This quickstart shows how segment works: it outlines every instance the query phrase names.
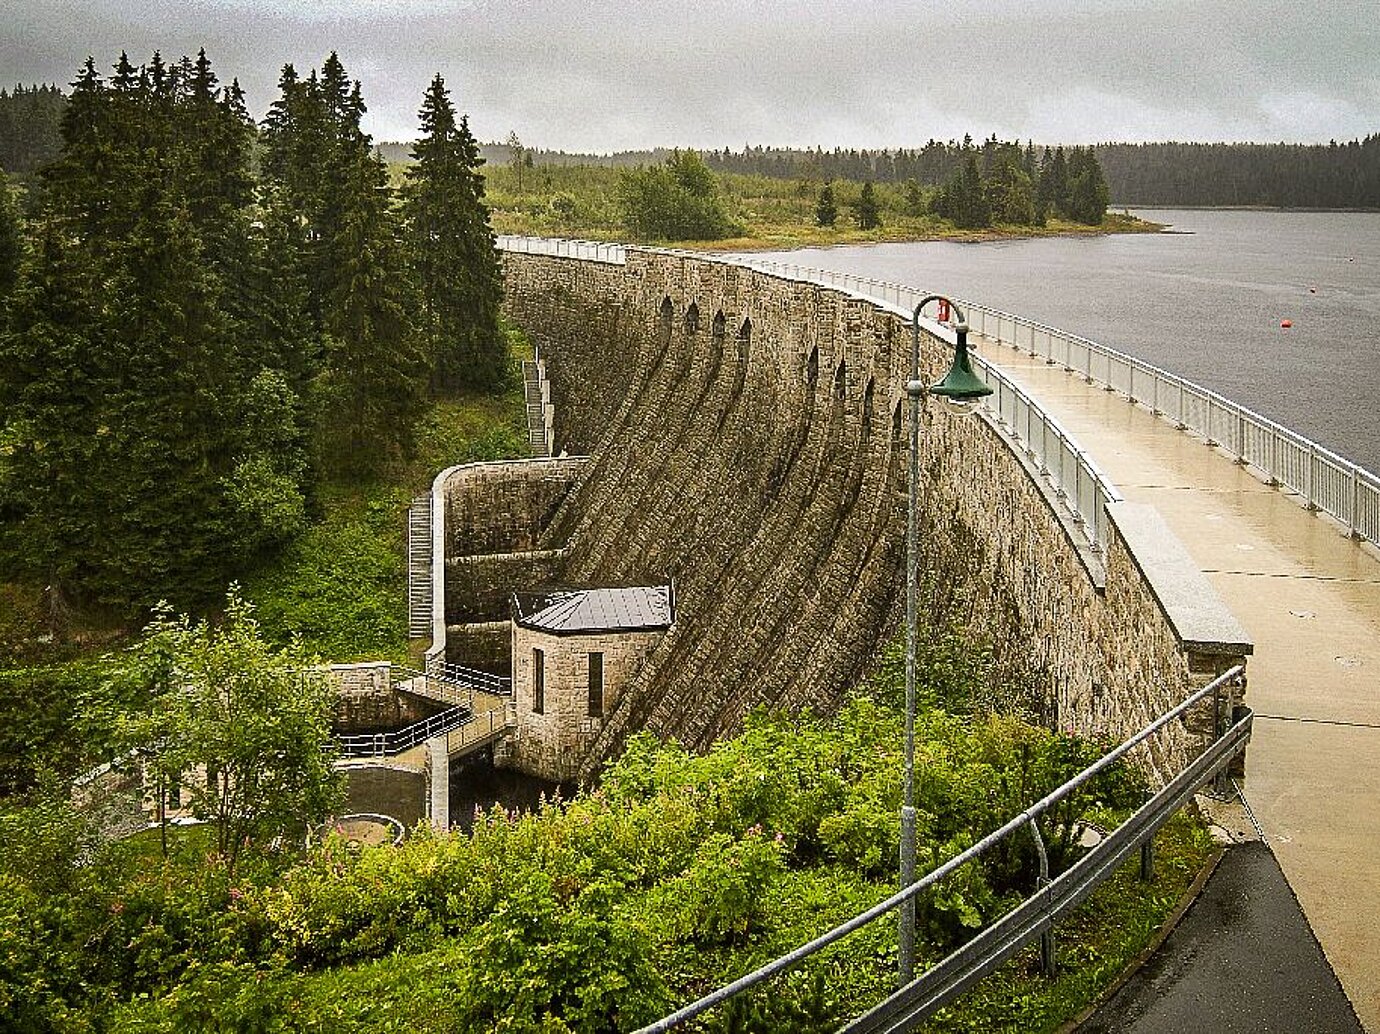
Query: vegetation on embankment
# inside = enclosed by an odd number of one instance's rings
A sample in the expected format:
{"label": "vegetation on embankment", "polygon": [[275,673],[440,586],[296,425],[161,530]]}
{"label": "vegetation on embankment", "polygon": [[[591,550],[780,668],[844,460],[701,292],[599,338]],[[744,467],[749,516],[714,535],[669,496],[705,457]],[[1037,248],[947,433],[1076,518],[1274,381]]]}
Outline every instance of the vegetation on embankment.
{"label": "vegetation on embankment", "polygon": [[[329,662],[375,659],[409,660],[406,620],[406,509],[413,497],[427,491],[437,471],[458,463],[520,457],[528,454],[522,393],[516,372],[502,393],[461,392],[434,400],[418,424],[413,457],[386,464],[369,476],[328,478],[318,491],[317,505],[303,532],[288,546],[238,575],[267,637],[279,646],[298,636],[304,651]],[[109,621],[94,626],[84,623],[93,615],[71,612],[56,633],[44,611],[42,586],[31,582],[0,582],[0,600],[9,603],[0,614],[0,799],[33,787],[43,771],[65,776],[104,759],[108,717],[130,704],[109,685],[110,665],[117,663],[134,628]],[[507,327],[513,364],[530,354],[530,345],[519,329]]]}
{"label": "vegetation on embankment", "polygon": [[[333,836],[301,855],[271,851],[245,856],[233,877],[202,837],[188,837],[165,862],[154,843],[136,840],[83,853],[80,825],[53,805],[0,818],[8,849],[0,865],[0,1003],[22,1029],[83,1031],[274,1030],[286,1022],[306,1031],[604,1031],[642,1024],[786,951],[887,896],[893,890],[899,831],[902,663],[893,645],[874,678],[833,719],[755,716],[743,733],[700,757],[640,735],[606,771],[599,786],[524,816],[492,810],[468,834],[419,831],[401,848],[356,848]],[[947,634],[933,636],[921,654],[917,799],[922,870],[952,855],[1088,763],[1107,746],[971,709],[973,698],[990,698],[991,662]],[[1058,979],[1045,982],[1031,954],[1016,959],[935,1023],[936,1030],[1051,1029],[1080,1010],[1148,941],[1211,852],[1200,826],[1180,819],[1159,836],[1156,880],[1141,886],[1130,866],[1060,929]],[[830,1029],[887,993],[895,977],[896,923],[878,921],[792,974],[692,1028],[706,1031]],[[1018,837],[951,877],[920,909],[920,958],[932,962],[1033,889],[1035,854],[1029,838]],[[1076,858],[1079,822],[1113,823],[1141,800],[1145,788],[1133,772],[1120,767],[1090,786],[1043,827],[1056,872]]]}
{"label": "vegetation on embankment", "polygon": [[[779,250],[852,244],[930,240],[978,241],[1022,237],[1158,231],[1162,226],[1124,214],[1108,213],[1098,225],[1089,225],[1051,215],[1043,226],[1000,223],[979,229],[965,229],[930,212],[905,184],[874,183],[881,225],[862,231],[853,217],[864,184],[843,179],[832,183],[839,214],[834,226],[819,226],[816,217],[822,181],[727,173],[714,175],[728,214],[743,228],[743,234],[709,242],[650,238],[646,242],[710,250]],[[626,170],[594,165],[538,165],[528,168],[491,165],[482,168],[495,232],[623,242],[631,239],[619,201],[619,183]]]}

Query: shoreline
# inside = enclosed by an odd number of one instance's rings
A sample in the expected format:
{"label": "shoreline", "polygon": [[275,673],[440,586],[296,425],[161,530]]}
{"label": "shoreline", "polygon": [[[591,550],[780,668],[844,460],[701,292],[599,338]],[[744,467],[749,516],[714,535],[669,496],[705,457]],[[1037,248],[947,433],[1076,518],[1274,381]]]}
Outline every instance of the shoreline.
{"label": "shoreline", "polygon": [[777,240],[756,236],[748,236],[715,241],[686,241],[651,245],[676,247],[705,253],[782,252],[812,249],[824,250],[834,248],[906,243],[935,243],[978,244],[1049,238],[1074,238],[1134,234],[1174,233],[1169,224],[1118,215],[1114,215],[1101,225],[1083,227],[1067,224],[1051,230],[1035,227],[989,228],[978,230],[956,230],[938,233],[889,233],[823,241],[812,241],[789,237]]}

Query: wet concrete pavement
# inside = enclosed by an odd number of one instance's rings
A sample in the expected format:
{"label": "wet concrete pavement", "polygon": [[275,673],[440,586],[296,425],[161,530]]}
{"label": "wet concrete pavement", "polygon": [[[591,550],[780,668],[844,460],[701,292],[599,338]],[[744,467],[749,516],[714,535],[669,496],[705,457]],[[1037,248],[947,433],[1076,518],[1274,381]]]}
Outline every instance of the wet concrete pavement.
{"label": "wet concrete pavement", "polygon": [[[979,353],[1020,383],[1090,454],[1127,500],[1154,504],[1255,642],[1245,699],[1258,715],[1246,763],[1246,793],[1278,862],[1323,950],[1366,1029],[1380,1033],[1380,555],[1373,546],[1352,541],[1332,519],[1306,510],[1295,496],[1268,484],[1228,456],[1121,396],[1008,347],[984,340]],[[1197,1022],[1180,1030],[1215,1029]]]}
{"label": "wet concrete pavement", "polygon": [[1358,1034],[1363,1030],[1267,844],[1256,842],[1229,847],[1202,892],[1157,952],[1114,996],[1077,1029],[1077,1034],[1179,1034],[1201,1031],[1225,1034]]}

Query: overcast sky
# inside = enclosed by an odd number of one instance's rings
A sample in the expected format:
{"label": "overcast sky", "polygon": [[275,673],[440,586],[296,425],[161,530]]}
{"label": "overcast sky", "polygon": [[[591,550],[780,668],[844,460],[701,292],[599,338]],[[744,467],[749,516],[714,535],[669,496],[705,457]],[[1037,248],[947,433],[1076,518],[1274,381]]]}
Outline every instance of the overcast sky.
{"label": "overcast sky", "polygon": [[603,152],[661,145],[740,149],[744,145],[895,147],[971,135],[1071,143],[1156,140],[1328,141],[1380,132],[1380,4],[1375,0],[1190,0],[882,0],[809,3],[773,0],[273,0],[0,0],[0,83],[69,82],[88,54],[107,70],[123,48],[137,64],[157,49],[171,59],[204,46],[222,78],[239,77],[257,116],[273,101],[280,68],[289,61],[304,73],[334,49],[363,86],[369,130],[380,140],[411,139],[423,89],[439,70],[480,140],[501,140],[514,130],[529,147]]}

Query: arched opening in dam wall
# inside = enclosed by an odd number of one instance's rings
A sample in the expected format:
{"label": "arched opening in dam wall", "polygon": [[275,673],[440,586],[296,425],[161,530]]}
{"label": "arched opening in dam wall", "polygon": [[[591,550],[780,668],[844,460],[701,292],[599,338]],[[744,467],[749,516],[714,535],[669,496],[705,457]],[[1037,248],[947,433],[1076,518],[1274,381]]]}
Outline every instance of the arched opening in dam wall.
{"label": "arched opening in dam wall", "polygon": [[[551,778],[588,774],[632,732],[644,728],[699,749],[736,727],[753,706],[831,711],[864,671],[899,614],[902,590],[907,443],[897,416],[909,363],[910,322],[899,313],[833,289],[680,253],[628,249],[625,264],[508,252],[504,258],[508,311],[537,343],[547,363],[555,412],[555,451],[590,454],[538,536],[538,550],[561,550],[560,580],[573,586],[676,582],[679,617],[577,756]],[[936,601],[992,641],[1004,659],[1035,677],[1043,712],[1064,726],[1113,734],[1140,726],[1251,650],[1229,616],[1184,606],[1184,600],[1212,590],[1146,508],[1117,504],[1102,551],[1094,554],[1052,500],[1052,491],[996,424],[983,416],[958,417],[931,403],[924,429],[925,581],[940,588]],[[925,378],[936,379],[949,359],[949,346],[925,333]],[[1194,735],[1186,728],[1151,768],[1167,767],[1189,751]]]}

